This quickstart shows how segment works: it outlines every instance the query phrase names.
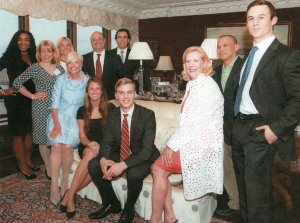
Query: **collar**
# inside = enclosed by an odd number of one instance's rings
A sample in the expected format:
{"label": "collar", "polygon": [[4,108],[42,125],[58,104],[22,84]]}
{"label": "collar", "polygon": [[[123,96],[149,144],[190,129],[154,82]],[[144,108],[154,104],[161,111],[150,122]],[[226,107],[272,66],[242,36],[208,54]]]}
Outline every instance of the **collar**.
{"label": "collar", "polygon": [[257,44],[256,45],[253,41],[253,47],[257,46],[260,51],[264,53],[272,43],[275,39],[275,35],[271,35],[273,36],[269,37],[266,39],[262,41]]}
{"label": "collar", "polygon": [[233,67],[234,64],[238,57],[237,55],[236,58],[233,60],[229,66],[225,67],[225,66],[224,62],[222,68],[225,69],[229,67]]}
{"label": "collar", "polygon": [[135,105],[134,103],[132,109],[128,112],[127,113],[123,112],[124,111],[120,108],[121,112],[121,116],[123,119],[123,115],[126,114],[128,114],[131,118],[135,107]]}
{"label": "collar", "polygon": [[100,53],[96,53],[98,52],[93,51],[93,56],[97,58],[97,54],[101,54],[101,58],[103,56],[105,56],[105,49]]}

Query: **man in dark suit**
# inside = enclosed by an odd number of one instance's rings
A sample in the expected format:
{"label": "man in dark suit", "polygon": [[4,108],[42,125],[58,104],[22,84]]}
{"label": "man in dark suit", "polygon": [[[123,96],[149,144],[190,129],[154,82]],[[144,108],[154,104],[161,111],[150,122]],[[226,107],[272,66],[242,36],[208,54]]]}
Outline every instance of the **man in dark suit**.
{"label": "man in dark suit", "polygon": [[103,203],[103,207],[88,216],[92,219],[101,219],[111,213],[119,213],[121,210],[121,205],[112,187],[111,181],[113,177],[120,176],[126,172],[127,184],[127,199],[119,223],[128,223],[133,221],[134,213],[134,206],[142,189],[144,178],[150,174],[150,167],[160,154],[154,143],[156,128],[155,115],[153,111],[138,105],[134,104],[134,99],[136,95],[134,82],[127,78],[122,78],[116,84],[116,91],[115,96],[119,101],[120,107],[110,111],[107,118],[106,129],[101,146],[100,152],[98,156],[90,161],[88,165],[89,172],[100,193]]}
{"label": "man in dark suit", "polygon": [[239,76],[240,66],[242,59],[236,55],[239,48],[239,46],[235,37],[228,35],[223,35],[218,40],[217,47],[217,51],[219,58],[224,62],[214,69],[215,73],[212,77],[217,82],[224,97],[224,124],[223,128],[224,134],[224,178],[223,180],[225,188],[229,197],[229,201],[228,204],[222,204],[221,199],[221,195],[217,195],[218,203],[218,207],[215,211],[220,215],[227,216],[233,214],[239,213],[239,198],[236,177],[234,170],[232,158],[232,138],[231,134],[234,121],[234,116],[233,112],[234,108],[234,99],[235,101],[234,88],[233,83],[234,77]]}
{"label": "man in dark suit", "polygon": [[[129,79],[133,80],[133,76],[136,70],[139,70],[140,65],[140,61],[138,60],[128,60],[128,57],[131,50],[128,46],[129,43],[131,39],[131,36],[128,29],[119,29],[115,35],[115,39],[118,45],[118,47],[110,51],[111,52],[120,56],[122,61],[126,68],[128,76]],[[145,86],[146,97],[147,96],[151,96],[151,81],[148,72],[147,68],[144,66],[143,77],[143,82]],[[138,87],[138,82],[136,85],[136,91],[138,92],[139,88]]]}
{"label": "man in dark suit", "polygon": [[246,15],[247,21],[247,27],[250,34],[254,39],[254,46],[250,52],[249,56],[245,56],[243,66],[240,73],[240,78],[235,79],[235,90],[237,93],[234,108],[235,120],[232,135],[233,159],[238,185],[241,216],[243,222],[272,222],[273,214],[272,215],[273,196],[272,175],[274,155],[277,149],[280,156],[284,161],[296,160],[294,130],[300,119],[300,51],[293,49],[282,44],[276,39],[273,33],[273,26],[277,23],[276,11],[274,7],[270,2],[262,0],[256,0],[248,6]]}
{"label": "man in dark suit", "polygon": [[126,69],[121,60],[119,56],[105,50],[105,38],[101,32],[94,32],[91,36],[91,41],[92,47],[94,51],[87,54],[83,55],[83,62],[82,71],[87,74],[91,77],[96,77],[102,80],[107,93],[108,100],[115,99],[114,92],[114,88],[115,84],[119,79],[127,76]]}

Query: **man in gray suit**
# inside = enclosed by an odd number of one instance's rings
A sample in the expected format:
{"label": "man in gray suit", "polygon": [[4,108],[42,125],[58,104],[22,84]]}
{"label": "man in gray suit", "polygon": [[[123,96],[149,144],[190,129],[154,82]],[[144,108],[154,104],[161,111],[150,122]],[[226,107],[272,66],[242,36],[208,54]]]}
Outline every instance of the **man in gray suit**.
{"label": "man in gray suit", "polygon": [[235,121],[232,134],[233,159],[238,185],[241,215],[243,222],[272,222],[273,215],[272,210],[273,201],[272,171],[275,151],[278,150],[280,156],[284,161],[296,160],[294,130],[300,119],[300,51],[293,49],[282,44],[276,39],[273,33],[273,27],[277,22],[276,11],[274,7],[270,2],[262,0],[256,0],[248,6],[246,15],[247,21],[247,27],[250,34],[254,39],[254,45],[249,56],[245,56],[240,74],[240,78],[235,79],[235,90],[237,93],[234,107]]}
{"label": "man in gray suit", "polygon": [[218,203],[218,207],[215,212],[220,215],[226,216],[239,213],[239,198],[236,177],[234,170],[232,158],[232,139],[231,134],[234,121],[234,113],[233,115],[235,97],[233,89],[234,89],[233,81],[236,76],[240,76],[239,75],[240,66],[242,59],[236,55],[239,48],[239,46],[235,37],[228,35],[223,35],[218,40],[217,47],[217,51],[219,58],[224,62],[214,69],[215,73],[212,77],[216,82],[219,86],[222,93],[224,97],[224,125],[223,129],[224,133],[224,178],[223,180],[225,188],[229,197],[229,200],[228,204],[222,204],[221,200],[221,195],[217,195]]}
{"label": "man in gray suit", "polygon": [[[142,189],[144,178],[150,174],[150,167],[153,163],[160,155],[159,151],[154,144],[154,140],[156,131],[156,126],[155,115],[153,111],[134,103],[134,99],[136,95],[134,82],[127,78],[122,78],[116,84],[115,91],[115,96],[119,101],[121,106],[108,112],[106,128],[101,144],[101,148],[98,156],[90,161],[88,165],[89,172],[100,193],[103,203],[103,207],[88,216],[92,219],[101,219],[111,213],[119,213],[121,210],[121,205],[112,187],[111,181],[113,177],[123,176],[127,178],[127,199],[121,216],[118,223],[128,223],[133,221],[134,213],[134,206]],[[123,127],[126,123],[127,129]],[[125,146],[128,146],[127,151]],[[126,176],[123,175],[125,172]]]}

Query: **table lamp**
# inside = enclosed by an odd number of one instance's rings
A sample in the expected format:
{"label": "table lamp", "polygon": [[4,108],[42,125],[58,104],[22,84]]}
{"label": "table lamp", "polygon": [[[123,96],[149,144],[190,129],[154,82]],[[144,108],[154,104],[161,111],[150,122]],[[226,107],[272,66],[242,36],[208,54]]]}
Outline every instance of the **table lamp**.
{"label": "table lamp", "polygon": [[139,88],[139,92],[138,99],[142,99],[144,98],[143,87],[143,73],[142,60],[153,60],[153,54],[147,42],[135,42],[130,52],[128,59],[131,60],[140,60],[140,66],[138,76]]}
{"label": "table lamp", "polygon": [[219,59],[217,52],[217,43],[218,39],[204,39],[204,40],[201,45],[201,48],[204,50],[211,61],[211,65],[212,64],[212,60],[217,59]]}
{"label": "table lamp", "polygon": [[159,71],[163,71],[164,76],[163,77],[163,81],[167,81],[167,71],[172,71],[174,70],[171,60],[170,56],[160,56],[158,64],[155,70]]}

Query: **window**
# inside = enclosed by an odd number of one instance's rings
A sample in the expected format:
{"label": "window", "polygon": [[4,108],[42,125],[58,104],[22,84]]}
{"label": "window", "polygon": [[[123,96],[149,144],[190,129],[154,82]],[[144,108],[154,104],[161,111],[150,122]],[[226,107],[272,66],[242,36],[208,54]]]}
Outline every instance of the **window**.
{"label": "window", "polygon": [[55,21],[51,21],[44,18],[40,19],[36,19],[32,17],[31,16],[29,20],[30,26],[30,31],[33,35],[34,36],[37,47],[39,43],[44,40],[49,40],[53,42],[55,46],[59,38],[64,36],[65,38],[67,35],[67,21],[65,20]]}
{"label": "window", "polygon": [[117,31],[115,30],[111,30],[111,49],[117,48],[118,46],[115,40],[115,36]]}

